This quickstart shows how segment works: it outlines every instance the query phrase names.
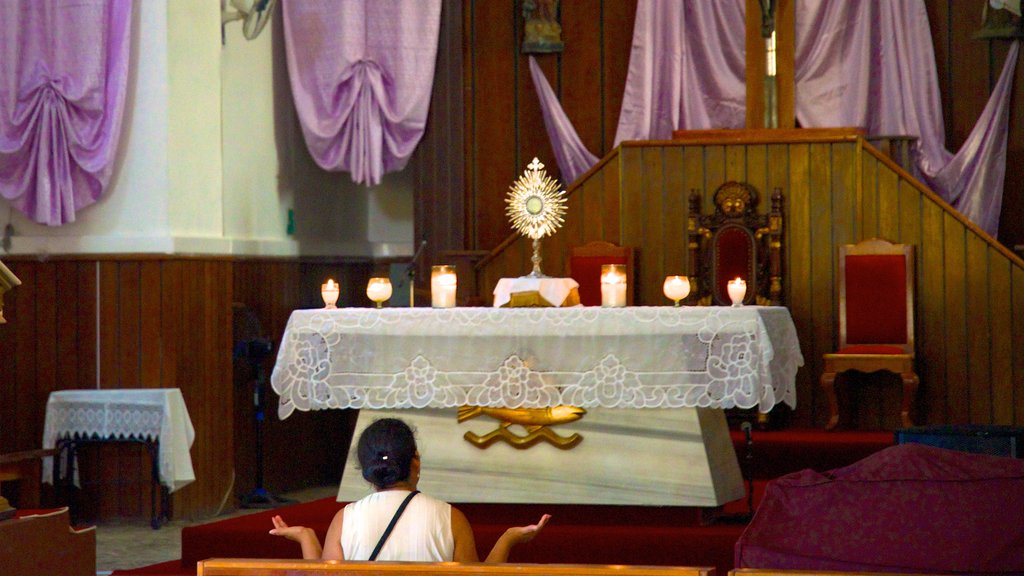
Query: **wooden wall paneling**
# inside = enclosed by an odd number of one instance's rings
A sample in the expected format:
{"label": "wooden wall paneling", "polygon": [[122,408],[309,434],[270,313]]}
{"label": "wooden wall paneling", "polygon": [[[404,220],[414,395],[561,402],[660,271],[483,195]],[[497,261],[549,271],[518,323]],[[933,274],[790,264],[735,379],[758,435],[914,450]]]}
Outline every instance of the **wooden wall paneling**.
{"label": "wooden wall paneling", "polygon": [[58,388],[56,367],[57,363],[57,341],[61,333],[61,329],[57,322],[58,316],[57,309],[65,303],[63,298],[58,299],[57,284],[59,262],[53,262],[40,265],[36,280],[37,286],[35,307],[37,331],[36,348],[37,365],[33,399],[28,411],[22,411],[21,418],[28,416],[30,428],[29,438],[36,438],[38,443],[42,439],[45,416],[45,408],[49,393]]}
{"label": "wooden wall paneling", "polygon": [[948,27],[949,53],[950,59],[945,63],[950,82],[948,95],[951,101],[952,123],[952,131],[947,132],[947,144],[952,152],[959,149],[973,128],[985,105],[989,94],[989,78],[997,78],[998,70],[993,77],[988,52],[988,41],[974,39],[973,35],[980,26],[976,7],[972,5],[968,11],[963,2],[952,2],[950,6],[952,18]]}
{"label": "wooden wall paneling", "polygon": [[141,343],[140,339],[141,327],[141,298],[140,265],[134,261],[118,262],[118,317],[117,388],[138,388],[142,386],[139,375]]}
{"label": "wooden wall paneling", "polygon": [[[39,328],[36,324],[36,307],[39,297],[39,273],[44,264],[24,262],[12,270],[22,283],[10,293],[17,295],[12,307],[16,313],[10,315],[8,322],[14,323],[17,342],[15,352],[17,359],[15,377],[15,388],[9,398],[14,398],[14,408],[13,419],[7,423],[14,431],[12,440],[13,450],[25,450],[35,448],[33,441],[38,442],[34,435],[36,414],[32,414],[36,393],[38,363],[43,360],[38,357],[36,343],[39,336]],[[5,316],[9,312],[5,304]],[[5,295],[5,303],[9,297]]]}
{"label": "wooden wall paneling", "polygon": [[600,22],[602,39],[602,77],[601,88],[603,112],[602,116],[604,141],[602,151],[611,150],[613,147],[628,71],[629,58],[631,53],[633,28],[638,3],[632,0],[603,0],[603,17]]}
{"label": "wooden wall paneling", "polygon": [[99,261],[99,309],[98,313],[99,325],[98,329],[100,362],[98,378],[100,387],[105,388],[118,388],[118,379],[119,375],[118,364],[119,331],[120,303],[118,276],[119,263],[115,261]]}
{"label": "wooden wall paneling", "polygon": [[[899,224],[900,228],[899,241],[914,246],[914,267],[915,273],[914,288],[915,303],[919,303],[924,283],[922,260],[922,204],[929,201],[907,180],[901,178],[899,188]],[[886,428],[899,428],[901,423],[892,407],[902,405],[902,384],[897,381],[896,385],[886,387],[883,391],[883,413],[889,423]],[[915,317],[915,341],[922,331],[923,322],[920,304],[916,304]],[[920,397],[923,386],[919,385],[918,397]],[[922,377],[920,371],[917,376]],[[911,417],[915,417],[912,412]]]}
{"label": "wooden wall paneling", "polygon": [[920,288],[917,297],[918,326],[922,329],[915,334],[917,356],[916,366],[920,379],[918,405],[922,407],[916,423],[937,423],[947,421],[945,316],[943,312],[945,300],[944,248],[945,244],[944,213],[939,204],[925,200],[922,207],[922,230],[921,243],[917,250],[919,267],[917,271]]}
{"label": "wooden wall paneling", "polygon": [[471,47],[473,63],[471,101],[472,118],[470,122],[472,134],[474,162],[470,182],[473,198],[470,204],[474,209],[474,235],[472,249],[489,249],[500,243],[504,236],[502,200],[507,188],[523,168],[517,160],[517,108],[515,98],[518,75],[517,67],[519,39],[515,26],[518,20],[516,3],[511,0],[494,0],[487,2],[468,2],[467,7],[472,13],[470,19]]}
{"label": "wooden wall paneling", "polygon": [[[16,427],[17,409],[18,360],[17,351],[19,340],[17,331],[20,321],[18,308],[20,308],[18,296],[23,285],[4,294],[4,315],[8,322],[0,324],[0,359],[4,360],[0,368],[0,398],[4,399],[0,403],[0,453],[17,451]],[[8,261],[6,264],[16,276],[21,277],[20,262]]]}
{"label": "wooden wall paneling", "polygon": [[198,481],[175,493],[174,505],[176,513],[191,518],[199,506],[204,485],[209,481],[206,475],[213,472],[208,469],[206,455],[212,443],[208,398],[204,392],[205,380],[203,376],[204,360],[201,355],[205,337],[202,300],[204,279],[195,261],[183,261],[182,266],[182,290],[181,311],[182,317],[181,346],[176,360],[178,367],[178,386],[181,390],[195,430],[195,438],[192,450],[193,467]]}
{"label": "wooden wall paneling", "polygon": [[991,391],[993,384],[991,376],[990,347],[992,343],[991,318],[992,305],[989,299],[989,265],[987,244],[973,233],[968,233],[966,245],[966,293],[967,339],[966,358],[960,360],[966,364],[970,422],[981,424],[992,422],[992,402]]}
{"label": "wooden wall paneling", "polygon": [[[999,224],[998,238],[1007,246],[1024,244],[1024,171],[1019,170],[1006,170],[1004,177],[1003,199]],[[1009,114],[1006,147],[1006,166],[1021,166],[1024,162],[1024,99],[1015,97],[1010,100],[1011,110]],[[1015,71],[1014,86],[1018,92],[1024,84],[1024,67],[1018,63]],[[1003,62],[1002,57],[997,62]]]}
{"label": "wooden wall paneling", "polygon": [[744,182],[748,180],[747,169],[747,146],[743,145],[725,147],[725,180]]}
{"label": "wooden wall paneling", "polygon": [[1024,350],[1024,268],[1014,266],[1011,273],[1012,323],[1013,329],[1012,333],[1013,351],[1013,378],[1012,383],[1014,411],[1013,416],[1013,424],[1019,426],[1024,424],[1024,353],[1020,353]]}
{"label": "wooden wall paneling", "polygon": [[594,87],[600,87],[603,74],[602,58],[603,48],[601,44],[603,21],[600,14],[604,0],[577,0],[560,4],[560,17],[564,52],[559,56],[549,56],[559,60],[557,83],[553,80],[551,85],[557,89],[563,109],[572,122],[583,145],[593,154],[601,157],[606,149],[602,145],[602,91]]}
{"label": "wooden wall paneling", "polygon": [[633,290],[637,305],[656,305],[664,299],[661,288],[664,272],[662,256],[665,240],[663,235],[664,217],[664,196],[663,147],[651,147],[641,148],[643,165],[642,194],[639,207],[644,215],[640,220],[640,229],[642,242],[634,259],[638,269],[634,275],[638,285]]}
{"label": "wooden wall paneling", "polygon": [[[788,153],[789,184],[785,200],[787,220],[786,235],[788,303],[796,327],[805,366],[798,372],[797,383],[798,408],[794,415],[794,426],[824,426],[825,418],[815,418],[815,398],[820,395],[818,391],[820,373],[818,356],[826,351],[834,351],[835,342],[832,338],[822,341],[826,344],[824,351],[815,345],[811,314],[813,308],[811,278],[811,205],[812,201],[809,177],[810,149],[806,143],[783,146]],[[802,409],[807,405],[812,409]]]}
{"label": "wooden wall paneling", "polygon": [[620,213],[622,186],[621,174],[622,170],[622,157],[621,150],[617,152],[612,152],[613,156],[601,169],[601,180],[602,184],[601,193],[602,221],[601,225],[602,231],[602,238],[613,243],[622,244],[621,235],[621,217]]}
{"label": "wooden wall paneling", "polygon": [[161,328],[163,320],[161,303],[162,297],[162,270],[164,263],[160,261],[147,260],[140,263],[139,277],[140,285],[139,301],[140,309],[140,322],[139,339],[140,347],[139,370],[139,386],[150,388],[167,387],[161,379]]}
{"label": "wooden wall paneling", "polygon": [[566,203],[566,213],[563,226],[552,235],[541,240],[541,244],[545,255],[542,264],[542,268],[546,274],[554,276],[567,276],[569,269],[569,253],[570,247],[582,244],[584,236],[584,229],[588,227],[583,216],[588,199],[581,193],[586,191],[581,189],[568,196]]}
{"label": "wooden wall paneling", "polygon": [[899,177],[894,171],[887,169],[880,169],[878,173],[878,236],[892,242],[896,241],[899,236]]}
{"label": "wooden wall paneling", "polygon": [[[78,381],[79,305],[86,296],[94,298],[94,294],[82,294],[77,282],[80,263],[76,261],[61,261],[55,263],[56,270],[55,285],[56,316],[55,321],[56,329],[54,347],[55,380],[54,389],[79,388]],[[45,402],[47,398],[43,397],[41,401]]]}
{"label": "wooden wall paneling", "polygon": [[[516,47],[515,52],[517,77],[514,85],[516,106],[515,124],[513,128],[516,133],[517,146],[515,155],[516,177],[521,174],[535,156],[545,165],[545,169],[550,176],[568,184],[562,176],[544,125],[540,104],[529,67],[529,55],[523,54]],[[537,54],[533,55],[556,95],[559,93],[558,71],[559,56],[552,54]],[[522,11],[518,9],[518,3],[514,3],[513,11],[516,16],[515,38],[517,47],[521,41],[520,32],[523,28]],[[510,179],[505,188],[512,183]]]}
{"label": "wooden wall paneling", "polygon": [[[683,146],[682,150],[683,158],[683,192],[687,220],[689,216],[689,200],[691,193],[695,190],[704,196],[705,192],[705,171],[703,146]],[[690,269],[691,263],[688,253],[684,260],[683,269],[688,276],[697,276],[699,271]],[[688,250],[688,220],[684,225],[684,249]],[[697,294],[697,287],[695,283],[691,290],[692,294]],[[701,205],[703,210],[703,201]]]}
{"label": "wooden wall paneling", "polygon": [[767,182],[767,146],[759,144],[745,145],[745,174],[743,180],[756,188],[759,194],[758,214],[764,214],[770,212],[772,191]]}
{"label": "wooden wall paneling", "polygon": [[[836,237],[837,232],[832,225],[833,214],[831,144],[825,143],[809,144],[809,161],[807,174],[810,203],[810,239],[809,262],[811,338],[815,342],[834,342],[836,331],[834,320],[836,307],[834,301],[836,290],[834,280],[837,255],[837,240],[842,241],[842,236]],[[812,395],[804,397],[812,400],[813,412],[824,414],[827,410],[825,399],[815,388]],[[821,376],[821,346],[816,346],[817,350],[811,363],[814,375]],[[851,390],[852,386],[845,386],[847,395],[855,399],[861,390]]]}
{"label": "wooden wall paneling", "polygon": [[656,282],[660,296],[658,302],[663,303],[667,302],[662,292],[663,276],[687,274],[688,258],[687,246],[688,242],[687,227],[689,190],[685,185],[684,148],[679,146],[671,146],[663,148],[664,168],[664,204],[661,211],[663,224],[663,243],[661,253],[662,281]]}
{"label": "wooden wall paneling", "polygon": [[872,156],[864,154],[861,166],[861,179],[858,239],[867,239],[880,236],[878,217],[878,199],[879,189],[878,174],[880,170],[880,162]]}
{"label": "wooden wall paneling", "polygon": [[642,257],[644,239],[643,234],[643,222],[647,216],[646,208],[640,200],[644,195],[643,187],[645,182],[643,156],[642,147],[628,146],[620,149],[620,156],[622,160],[622,190],[620,210],[621,245],[633,247],[636,251],[634,258],[637,269],[634,273],[635,278],[639,278],[637,272],[641,273],[644,265]]}
{"label": "wooden wall paneling", "polygon": [[[604,238],[603,221],[602,190],[604,182],[604,173],[600,172],[585,181],[585,183],[573,192],[571,196],[578,196],[582,206],[581,212],[578,216],[581,220],[581,226],[582,236],[579,240],[580,244]],[[567,224],[569,217],[577,217],[570,213],[567,218]],[[570,246],[575,242],[570,238]]]}
{"label": "wooden wall paneling", "polygon": [[967,321],[965,306],[966,292],[965,247],[965,230],[952,215],[946,212],[943,216],[945,229],[944,244],[945,300],[944,304],[945,326],[947,393],[947,424],[960,424],[969,422],[969,405],[968,378],[964,355],[967,345],[966,325]]}
{"label": "wooden wall paneling", "polygon": [[990,329],[991,344],[990,349],[992,404],[992,423],[999,425],[1010,425],[1014,424],[1013,337],[1013,288],[1011,281],[1012,264],[986,246],[989,258],[988,293],[983,301],[989,303],[991,324]]}
{"label": "wooden wall paneling", "polygon": [[704,146],[704,167],[705,181],[702,189],[703,197],[703,210],[705,214],[713,214],[715,209],[714,202],[714,191],[728,180],[726,164],[726,147],[718,145]]}

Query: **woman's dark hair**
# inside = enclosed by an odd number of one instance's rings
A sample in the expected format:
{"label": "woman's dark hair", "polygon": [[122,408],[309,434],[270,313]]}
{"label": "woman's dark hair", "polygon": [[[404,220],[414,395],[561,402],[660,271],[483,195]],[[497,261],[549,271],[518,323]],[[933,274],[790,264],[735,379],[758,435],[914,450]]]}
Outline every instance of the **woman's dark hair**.
{"label": "woman's dark hair", "polygon": [[413,433],[409,426],[400,419],[386,418],[375,421],[361,433],[357,446],[357,454],[364,479],[381,489],[409,479],[412,460],[416,453],[417,449]]}

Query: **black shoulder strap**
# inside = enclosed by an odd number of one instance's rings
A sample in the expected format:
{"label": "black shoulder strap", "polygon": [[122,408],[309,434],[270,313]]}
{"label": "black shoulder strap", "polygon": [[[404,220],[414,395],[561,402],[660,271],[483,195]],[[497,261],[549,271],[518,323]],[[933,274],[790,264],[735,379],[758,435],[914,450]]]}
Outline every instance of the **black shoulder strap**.
{"label": "black shoulder strap", "polygon": [[376,545],[368,560],[373,561],[376,559],[382,548],[402,514],[411,500],[420,491],[416,490],[410,493],[403,501],[395,513]]}

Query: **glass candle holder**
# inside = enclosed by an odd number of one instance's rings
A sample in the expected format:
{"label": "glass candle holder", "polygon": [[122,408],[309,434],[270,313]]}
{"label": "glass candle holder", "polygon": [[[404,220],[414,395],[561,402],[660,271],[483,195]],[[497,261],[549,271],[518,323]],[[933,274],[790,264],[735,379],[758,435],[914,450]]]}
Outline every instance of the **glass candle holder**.
{"label": "glass candle holder", "polygon": [[727,287],[728,294],[734,307],[742,306],[746,293],[746,284],[744,280],[740,278],[736,278],[736,279],[729,281]]}
{"label": "glass candle holder", "polygon": [[691,287],[688,276],[672,275],[674,276],[667,276],[663,284],[663,293],[668,299],[673,300],[676,307],[680,306],[680,301],[684,299],[689,295]]}
{"label": "glass candle holder", "polygon": [[432,307],[437,308],[450,308],[455,306],[456,298],[457,278],[454,266],[446,265],[438,265],[432,267],[431,282],[431,289]]}
{"label": "glass candle holder", "polygon": [[374,277],[369,279],[366,290],[367,297],[372,301],[376,303],[376,308],[381,308],[383,303],[389,299],[392,295],[393,291],[392,285],[390,279],[385,277]]}
{"label": "glass candle holder", "polygon": [[619,264],[610,264],[601,266],[601,283],[602,307],[622,307],[626,306],[626,296],[627,284],[625,270],[625,265]]}
{"label": "glass candle holder", "polygon": [[325,305],[325,309],[335,309],[337,308],[336,304],[340,294],[340,286],[332,279],[328,279],[326,283],[322,284],[321,291],[321,295]]}

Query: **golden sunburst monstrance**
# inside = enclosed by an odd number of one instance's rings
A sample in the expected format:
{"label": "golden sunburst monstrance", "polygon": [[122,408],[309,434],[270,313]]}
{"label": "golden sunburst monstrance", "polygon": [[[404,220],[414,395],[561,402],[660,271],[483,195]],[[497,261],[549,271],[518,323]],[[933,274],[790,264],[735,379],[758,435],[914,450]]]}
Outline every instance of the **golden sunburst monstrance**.
{"label": "golden sunburst monstrance", "polygon": [[543,164],[535,157],[523,173],[512,185],[506,198],[507,208],[506,213],[510,218],[513,226],[517,231],[533,240],[533,270],[529,276],[536,277],[544,277],[540,270],[541,257],[539,251],[540,239],[554,233],[564,221],[562,216],[566,213],[564,191],[559,189],[559,182],[547,175]]}

